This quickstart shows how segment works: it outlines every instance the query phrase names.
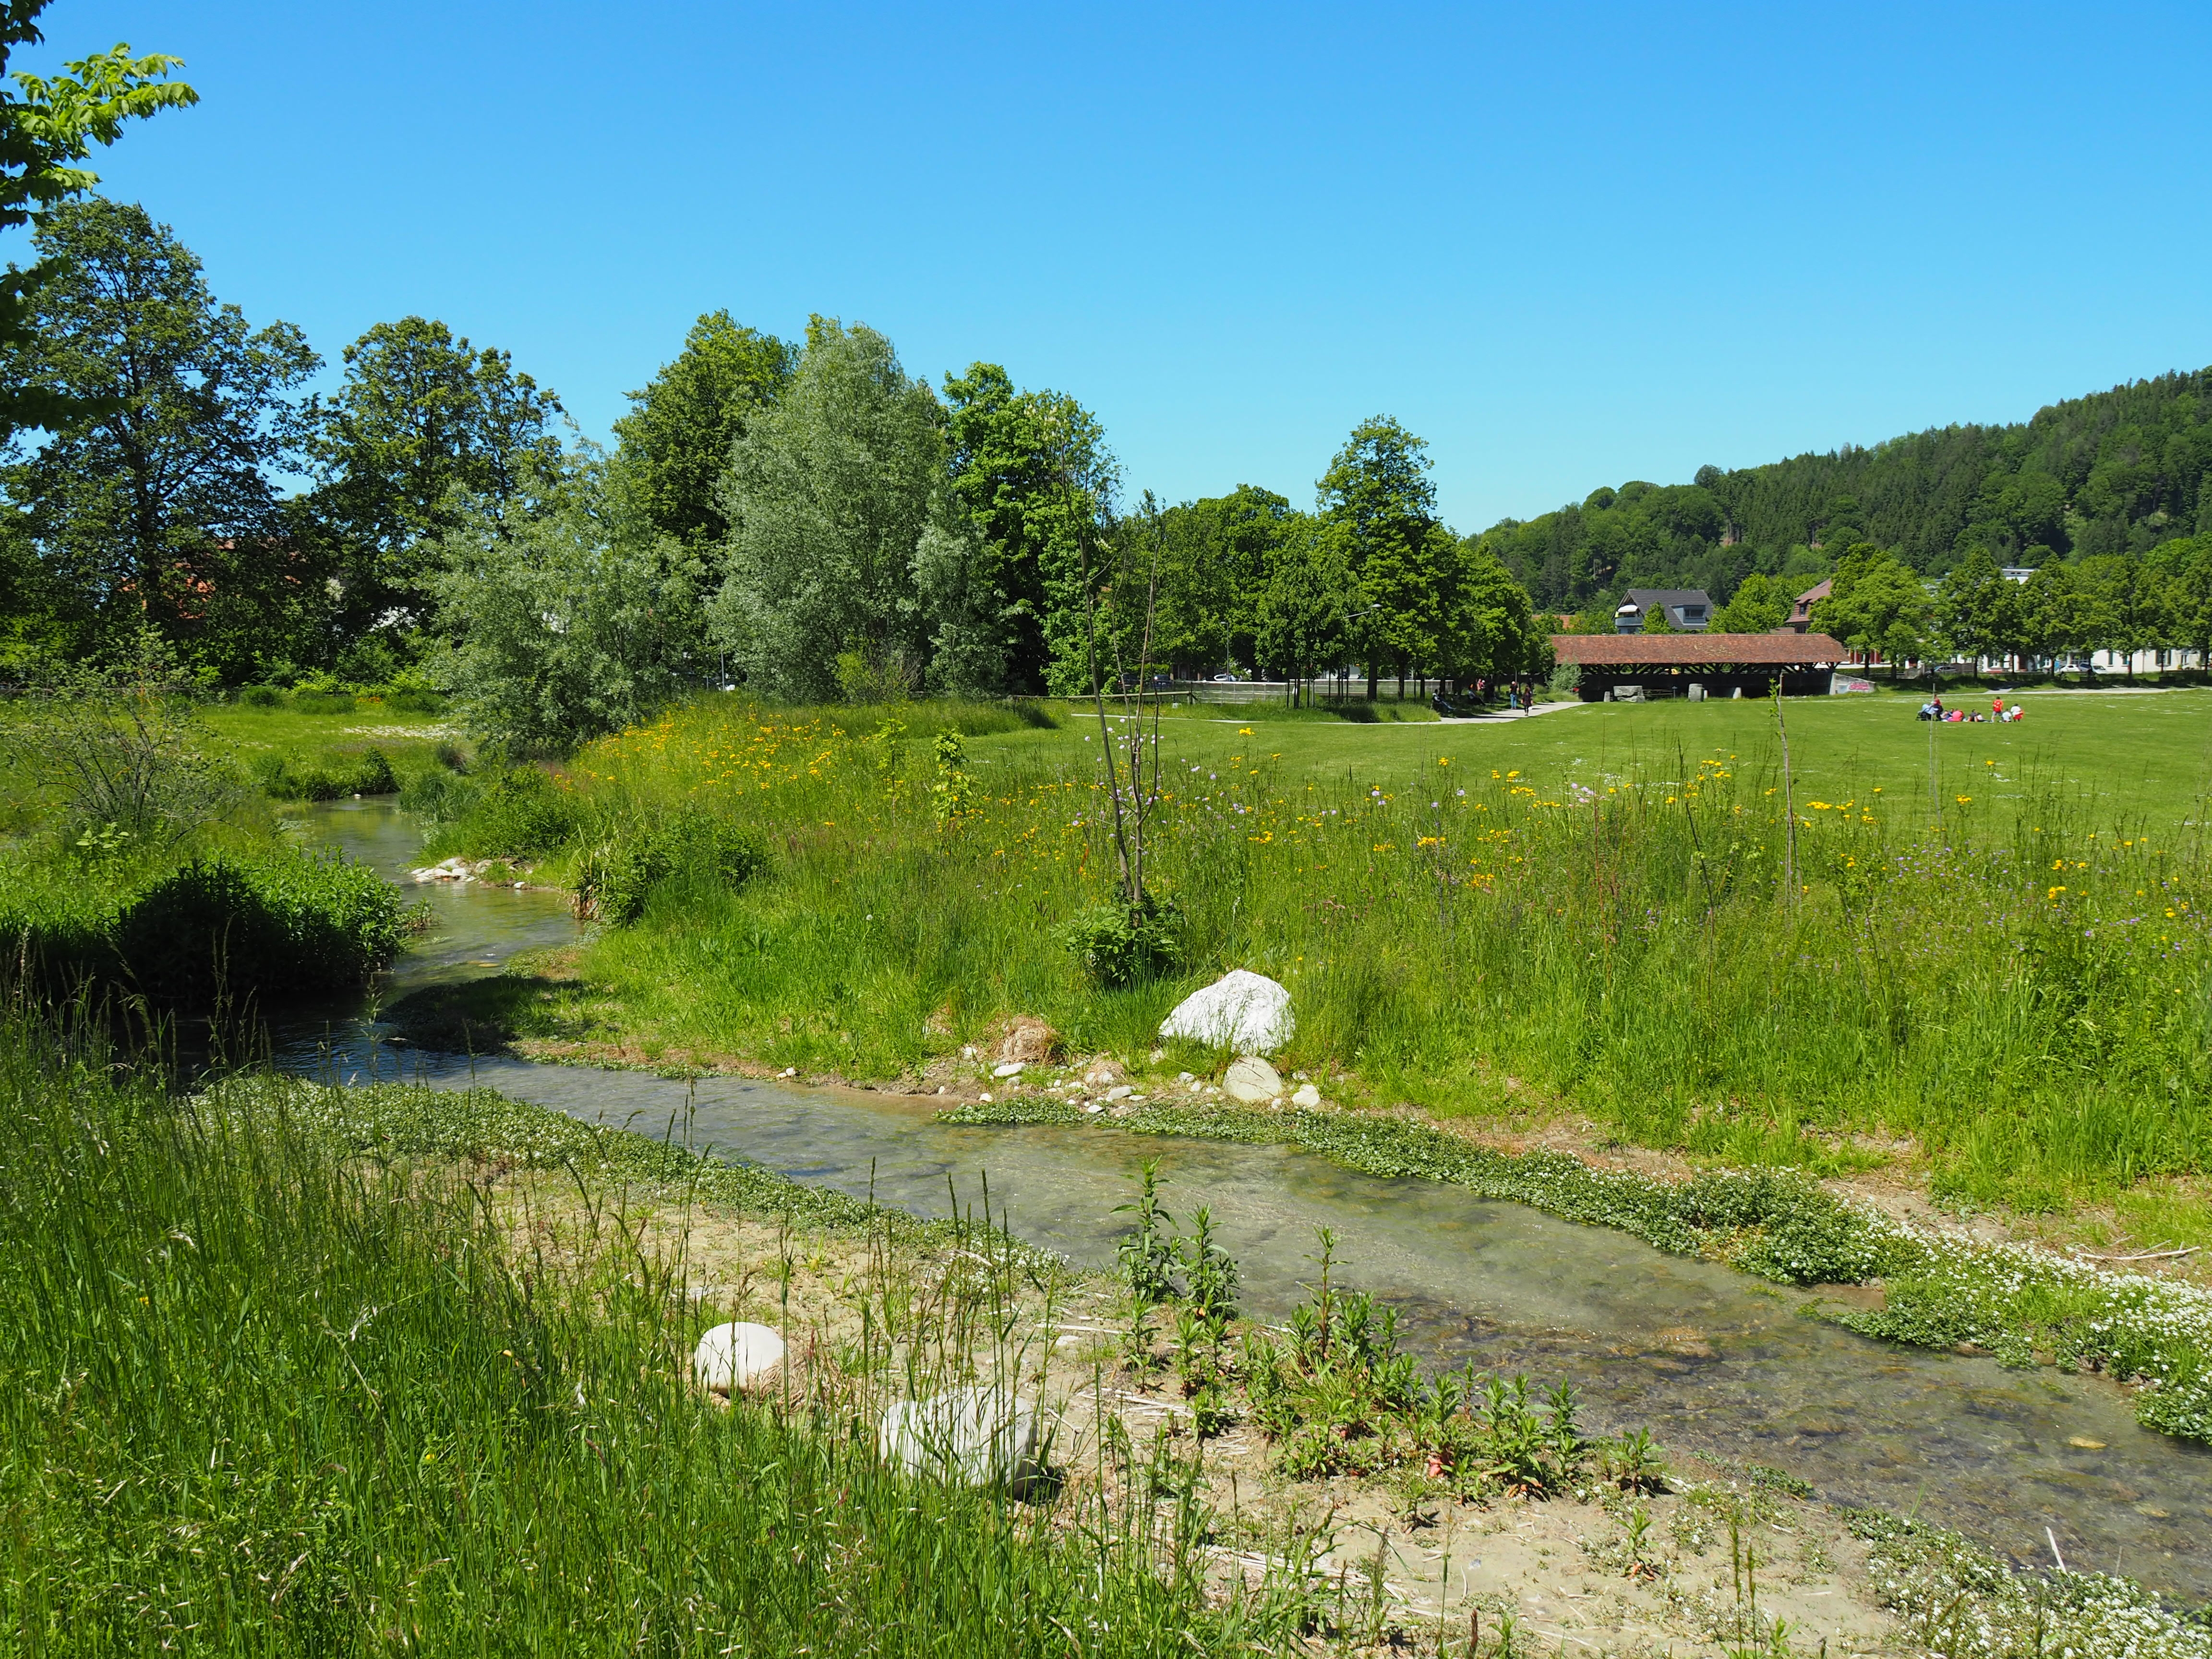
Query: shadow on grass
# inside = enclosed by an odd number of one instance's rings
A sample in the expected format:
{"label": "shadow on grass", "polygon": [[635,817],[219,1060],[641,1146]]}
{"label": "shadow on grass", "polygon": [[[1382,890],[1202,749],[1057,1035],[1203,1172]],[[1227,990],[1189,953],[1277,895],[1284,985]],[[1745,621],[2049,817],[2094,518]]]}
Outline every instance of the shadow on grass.
{"label": "shadow on grass", "polygon": [[562,994],[574,991],[576,981],[543,975],[504,974],[461,982],[426,987],[409,994],[386,1009],[384,1017],[398,1035],[416,1046],[437,1051],[486,1054],[506,1052],[516,1038],[572,1036],[556,1010]]}

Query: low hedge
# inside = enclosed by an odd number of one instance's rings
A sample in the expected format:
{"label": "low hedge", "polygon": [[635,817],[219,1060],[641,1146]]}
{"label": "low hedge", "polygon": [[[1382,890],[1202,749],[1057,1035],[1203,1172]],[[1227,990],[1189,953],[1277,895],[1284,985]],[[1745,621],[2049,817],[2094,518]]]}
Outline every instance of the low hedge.
{"label": "low hedge", "polygon": [[267,1004],[356,988],[398,954],[406,928],[400,893],[368,868],[337,859],[286,851],[258,856],[216,855],[191,860],[131,890],[57,881],[51,873],[18,868],[0,902],[0,946],[21,976],[49,997],[107,988],[142,996],[164,1007],[198,1010],[251,999]]}

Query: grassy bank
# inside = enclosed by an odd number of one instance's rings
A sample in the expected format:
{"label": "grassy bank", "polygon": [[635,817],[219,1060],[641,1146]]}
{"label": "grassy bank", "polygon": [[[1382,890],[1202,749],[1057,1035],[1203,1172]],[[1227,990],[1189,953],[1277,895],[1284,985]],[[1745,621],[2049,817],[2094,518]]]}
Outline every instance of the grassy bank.
{"label": "grassy bank", "polygon": [[[1098,1652],[1232,1651],[1283,1633],[1261,1597],[1207,1597],[1188,1538],[1152,1525],[1152,1510],[1010,1505],[993,1492],[908,1478],[876,1459],[866,1398],[827,1395],[719,1411],[690,1386],[685,1358],[696,1321],[682,1263],[641,1249],[618,1176],[631,1152],[608,1152],[553,1224],[505,1227],[485,1185],[460,1165],[403,1156],[406,1114],[372,1102],[379,1158],[276,1085],[236,1082],[185,1104],[89,1054],[53,1046],[15,1024],[0,1030],[0,1173],[1,1500],[10,1519],[0,1620],[15,1652],[323,1653],[391,1648],[439,1653],[1034,1653]],[[962,1241],[985,1264],[961,1295],[908,1306],[933,1337],[991,1343],[987,1313],[1020,1274],[980,1233]],[[479,1145],[519,1129],[477,1103]]]}
{"label": "grassy bank", "polygon": [[[1946,773],[1941,799],[1847,778],[1864,730],[1809,726],[1801,708],[1855,722],[1864,705],[1793,706],[1793,774],[1785,785],[1771,732],[1736,731],[1741,747],[1696,755],[1639,723],[1698,708],[1578,709],[1504,728],[1443,728],[1462,744],[1546,743],[1578,720],[1604,771],[1527,770],[1405,734],[1319,726],[1253,736],[1209,722],[1162,725],[1164,792],[1153,869],[1177,908],[1181,971],[1119,990],[1091,982],[1054,931],[1110,891],[1114,868],[1096,744],[1074,728],[970,739],[961,811],[941,822],[927,731],[892,722],[870,731],[718,702],[586,750],[519,832],[514,814],[465,813],[442,833],[457,851],[541,853],[556,874],[685,818],[742,828],[769,850],[768,867],[740,884],[672,863],[635,913],[585,951],[571,982],[508,983],[503,1015],[516,1031],[859,1077],[911,1077],[1016,1012],[1045,1018],[1075,1050],[1141,1054],[1172,1003],[1230,966],[1267,972],[1291,988],[1299,1025],[1286,1064],[1344,1082],[1343,1094],[1482,1120],[1571,1109],[1623,1139],[1723,1162],[1846,1172],[1907,1155],[1953,1200],[2045,1208],[2120,1192],[2148,1176],[2197,1174],[2212,1152],[2212,964],[2206,847],[2196,825],[2100,810],[2135,758],[2112,750],[1972,756],[1972,774]],[[1300,742],[1389,741],[1349,778]]]}

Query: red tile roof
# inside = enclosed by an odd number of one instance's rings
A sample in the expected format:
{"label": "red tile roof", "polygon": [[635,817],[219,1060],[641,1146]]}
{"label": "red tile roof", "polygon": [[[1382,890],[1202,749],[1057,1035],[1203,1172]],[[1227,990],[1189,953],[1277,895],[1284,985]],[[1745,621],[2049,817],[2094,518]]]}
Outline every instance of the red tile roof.
{"label": "red tile roof", "polygon": [[1810,633],[1728,634],[1706,632],[1669,635],[1620,634],[1554,635],[1552,641],[1559,663],[1595,666],[1696,667],[1739,665],[1749,667],[1812,667],[1840,665],[1846,659],[1846,647],[1828,635]]}

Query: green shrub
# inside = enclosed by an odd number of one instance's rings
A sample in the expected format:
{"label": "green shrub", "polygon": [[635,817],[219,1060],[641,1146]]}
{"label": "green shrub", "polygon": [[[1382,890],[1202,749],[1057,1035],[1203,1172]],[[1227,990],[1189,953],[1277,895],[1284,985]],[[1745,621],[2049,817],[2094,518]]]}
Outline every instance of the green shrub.
{"label": "green shrub", "polygon": [[1172,900],[1148,894],[1140,907],[1120,903],[1097,906],[1079,913],[1055,931],[1060,940],[1081,960],[1088,971],[1102,984],[1121,988],[1176,971],[1184,961],[1180,915]]}
{"label": "green shrub", "polygon": [[[547,774],[534,768],[517,767],[501,773],[481,788],[458,817],[448,819],[425,851],[461,852],[477,856],[514,857],[542,854],[575,839],[580,825],[580,805]],[[443,782],[433,792],[426,777],[416,798],[423,800],[453,788],[456,805],[459,791]]]}
{"label": "green shrub", "polygon": [[349,693],[340,691],[302,690],[295,694],[291,703],[297,712],[311,714],[335,714],[353,713],[356,707],[356,698]]}
{"label": "green shrub", "polygon": [[305,763],[279,754],[256,757],[251,768],[266,794],[282,799],[331,800],[357,795],[378,795],[395,793],[400,787],[386,754],[374,746],[359,751],[329,754]]}
{"label": "green shrub", "polygon": [[641,918],[655,888],[678,875],[721,890],[738,890],[765,870],[769,860],[766,843],[758,832],[701,811],[683,812],[659,824],[624,830],[586,855],[577,884],[579,907],[585,914],[617,926],[629,926]]}
{"label": "green shrub", "polygon": [[357,986],[398,953],[404,933],[399,893],[365,866],[295,853],[253,860],[218,857],[193,860],[155,882],[124,908],[114,926],[114,945],[122,974],[152,1000],[170,1006],[207,1007],[223,999],[275,999]]}
{"label": "green shrub", "polygon": [[471,811],[485,792],[480,781],[463,775],[458,766],[441,765],[409,776],[401,788],[398,805],[434,828],[458,823]]}
{"label": "green shrub", "polygon": [[383,701],[384,708],[391,712],[434,714],[444,713],[447,706],[446,699],[434,691],[413,688],[404,688],[386,692]]}
{"label": "green shrub", "polygon": [[282,688],[266,684],[245,686],[239,690],[237,701],[241,706],[268,710],[282,708],[287,701]]}

